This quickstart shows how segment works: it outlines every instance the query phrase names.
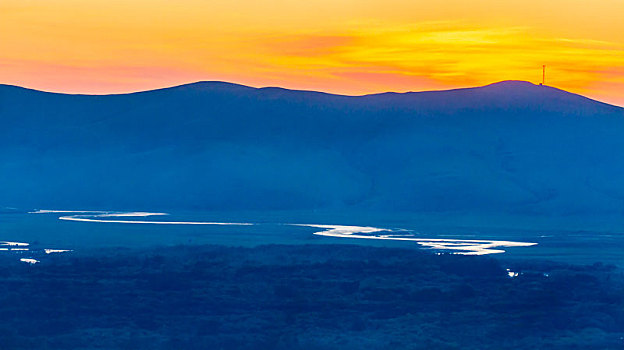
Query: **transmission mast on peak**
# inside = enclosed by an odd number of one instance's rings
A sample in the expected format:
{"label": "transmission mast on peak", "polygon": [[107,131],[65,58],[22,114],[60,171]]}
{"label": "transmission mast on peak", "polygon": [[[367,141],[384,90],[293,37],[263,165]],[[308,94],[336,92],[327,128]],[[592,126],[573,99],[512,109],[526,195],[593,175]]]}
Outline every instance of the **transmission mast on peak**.
{"label": "transmission mast on peak", "polygon": [[545,85],[545,69],[546,65],[543,65],[543,72],[542,83],[539,85]]}

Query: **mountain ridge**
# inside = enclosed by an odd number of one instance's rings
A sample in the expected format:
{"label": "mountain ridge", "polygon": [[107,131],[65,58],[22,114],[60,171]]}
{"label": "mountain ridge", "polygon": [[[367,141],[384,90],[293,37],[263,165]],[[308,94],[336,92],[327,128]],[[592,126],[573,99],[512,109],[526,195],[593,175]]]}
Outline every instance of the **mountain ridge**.
{"label": "mountain ridge", "polygon": [[57,95],[68,96],[98,97],[123,96],[151,93],[159,93],[169,91],[192,89],[207,91],[219,90],[224,91],[282,91],[288,93],[308,93],[334,97],[357,98],[364,98],[373,96],[394,95],[400,95],[405,96],[421,94],[465,92],[484,90],[490,90],[495,88],[499,88],[506,93],[522,91],[527,91],[528,88],[533,89],[541,89],[553,92],[562,93],[584,98],[591,101],[618,108],[624,108],[620,106],[614,105],[554,87],[546,85],[537,85],[527,81],[517,80],[504,80],[480,86],[435,90],[396,92],[391,91],[358,95],[349,95],[310,90],[292,89],[274,86],[258,87],[252,87],[247,85],[223,81],[211,81],[200,81],[165,87],[132,92],[124,93],[100,94],[68,93],[48,91],[8,84],[0,84],[0,89],[6,88]]}
{"label": "mountain ridge", "polygon": [[624,109],[552,88],[514,80],[480,87],[433,92],[365,95],[356,97],[276,88],[254,88],[225,83],[203,83],[123,95],[80,95],[41,93],[34,90],[0,87],[0,195],[1,205],[14,207],[167,208],[192,208],[228,210],[309,209],[484,212],[512,214],[581,215],[624,213],[624,181],[613,174],[624,173]]}

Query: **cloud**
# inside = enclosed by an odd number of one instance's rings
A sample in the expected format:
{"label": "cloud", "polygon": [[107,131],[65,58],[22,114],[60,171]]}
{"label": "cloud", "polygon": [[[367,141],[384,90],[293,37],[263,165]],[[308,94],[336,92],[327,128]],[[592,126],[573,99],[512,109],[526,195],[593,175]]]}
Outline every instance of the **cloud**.
{"label": "cloud", "polygon": [[298,34],[300,35],[271,36],[264,38],[266,47],[272,54],[296,56],[315,56],[331,54],[344,49],[353,44],[355,37],[350,35],[333,35],[311,34]]}

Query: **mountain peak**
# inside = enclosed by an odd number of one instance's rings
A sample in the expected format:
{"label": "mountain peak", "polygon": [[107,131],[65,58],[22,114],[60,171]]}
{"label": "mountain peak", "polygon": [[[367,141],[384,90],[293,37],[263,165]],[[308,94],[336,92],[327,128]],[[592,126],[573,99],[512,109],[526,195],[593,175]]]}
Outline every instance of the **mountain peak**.
{"label": "mountain peak", "polygon": [[239,84],[221,81],[199,81],[185,84],[154,90],[151,91],[182,90],[207,91],[238,91],[251,90],[256,89],[251,87]]}
{"label": "mountain peak", "polygon": [[484,87],[502,87],[509,88],[528,87],[535,87],[540,86],[527,81],[517,80],[505,80],[503,81],[497,82],[490,84],[489,84]]}

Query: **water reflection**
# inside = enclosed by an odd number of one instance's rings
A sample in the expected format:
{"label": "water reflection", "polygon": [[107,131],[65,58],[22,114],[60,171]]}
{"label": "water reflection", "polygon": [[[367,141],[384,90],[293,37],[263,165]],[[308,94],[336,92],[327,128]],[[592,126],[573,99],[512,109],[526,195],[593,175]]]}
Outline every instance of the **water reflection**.
{"label": "water reflection", "polygon": [[[391,240],[400,241],[413,241],[424,247],[437,250],[452,250],[455,254],[468,255],[483,255],[501,253],[506,251],[502,249],[495,249],[493,248],[512,247],[525,247],[537,245],[537,243],[527,242],[504,241],[492,240],[474,240],[454,239],[432,238],[425,238],[419,237],[414,234],[405,233],[401,234],[392,234],[395,232],[405,232],[405,230],[394,230],[370,227],[331,225],[299,224],[292,224],[298,226],[303,226],[326,229],[314,233],[315,235],[346,238],[363,239]],[[378,234],[381,232],[385,232],[385,234]]]}
{"label": "water reflection", "polygon": [[[412,241],[426,248],[441,251],[450,251],[454,254],[469,255],[482,255],[504,253],[504,248],[513,247],[527,247],[536,245],[538,243],[494,240],[439,238],[425,238],[403,229],[391,229],[363,226],[330,225],[312,224],[287,224],[289,225],[323,229],[312,234],[322,236],[358,239],[392,240],[397,241]],[[126,218],[139,218],[168,216],[168,213],[150,212],[131,212],[97,211],[55,210],[35,210],[31,214],[72,214],[60,216],[60,220],[68,221],[100,223],[137,224],[180,225],[228,225],[241,226],[258,225],[253,223],[189,221],[131,220]],[[68,250],[58,250],[46,249],[46,254],[54,252],[65,252]]]}

